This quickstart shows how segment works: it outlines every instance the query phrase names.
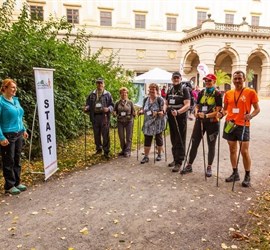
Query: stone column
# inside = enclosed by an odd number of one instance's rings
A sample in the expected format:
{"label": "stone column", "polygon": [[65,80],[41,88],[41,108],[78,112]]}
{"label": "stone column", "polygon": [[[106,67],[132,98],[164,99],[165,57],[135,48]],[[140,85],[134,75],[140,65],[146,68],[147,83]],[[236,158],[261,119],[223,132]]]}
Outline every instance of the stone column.
{"label": "stone column", "polygon": [[260,81],[258,93],[261,96],[270,96],[270,67],[270,63],[267,63],[262,65],[262,69]]}

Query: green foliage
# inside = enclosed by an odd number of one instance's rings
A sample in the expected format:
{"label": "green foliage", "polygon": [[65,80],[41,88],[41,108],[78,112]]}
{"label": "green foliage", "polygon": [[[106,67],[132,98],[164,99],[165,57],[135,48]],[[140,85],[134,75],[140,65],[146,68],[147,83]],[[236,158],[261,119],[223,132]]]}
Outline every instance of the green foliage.
{"label": "green foliage", "polygon": [[217,78],[216,84],[217,86],[221,86],[225,84],[231,84],[231,79],[229,75],[225,72],[221,70],[217,70],[216,69],[215,74]]}
{"label": "green foliage", "polygon": [[249,69],[247,72],[246,76],[247,82],[252,82],[252,81],[254,77],[254,70],[253,69]]}
{"label": "green foliage", "polygon": [[[118,99],[119,94],[118,89],[123,86],[129,87],[131,95],[134,92],[129,78],[131,73],[125,70],[116,61],[117,53],[113,53],[106,61],[99,60],[102,52],[102,47],[97,53],[90,55],[86,54],[88,41],[92,38],[83,30],[79,30],[75,36],[71,24],[68,23],[65,18],[55,19],[51,17],[45,22],[31,20],[28,6],[24,5],[17,22],[10,23],[10,19],[15,1],[7,1],[0,10],[0,75],[1,79],[9,77],[15,80],[18,85],[18,95],[25,112],[25,118],[28,128],[31,129],[36,102],[35,85],[33,71],[33,67],[48,68],[55,69],[54,74],[54,86],[56,129],[58,143],[64,141],[70,138],[76,137],[83,133],[85,124],[82,111],[87,96],[95,87],[94,83],[96,78],[101,77],[105,78],[106,88],[112,93],[114,100]],[[39,145],[38,126],[37,120],[34,132],[34,142],[36,146]],[[87,120],[86,126],[89,126],[89,120]]]}

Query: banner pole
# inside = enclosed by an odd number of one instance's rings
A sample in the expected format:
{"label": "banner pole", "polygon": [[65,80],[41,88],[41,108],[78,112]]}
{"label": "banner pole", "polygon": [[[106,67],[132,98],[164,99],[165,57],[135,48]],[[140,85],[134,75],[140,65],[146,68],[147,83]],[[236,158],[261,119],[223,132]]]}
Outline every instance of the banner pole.
{"label": "banner pole", "polygon": [[37,109],[37,104],[36,102],[35,106],[33,118],[31,133],[30,144],[29,151],[28,166],[28,172],[32,172],[30,170],[31,154],[32,148],[33,134],[35,122],[36,113]]}

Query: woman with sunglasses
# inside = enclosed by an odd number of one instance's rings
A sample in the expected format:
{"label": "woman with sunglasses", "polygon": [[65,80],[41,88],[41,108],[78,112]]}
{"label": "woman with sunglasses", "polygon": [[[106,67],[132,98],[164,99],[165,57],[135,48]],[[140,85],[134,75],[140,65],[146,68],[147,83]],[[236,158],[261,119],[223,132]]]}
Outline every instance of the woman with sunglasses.
{"label": "woman with sunglasses", "polygon": [[203,79],[205,83],[205,89],[199,92],[196,106],[194,111],[194,115],[196,118],[191,139],[192,143],[191,150],[190,150],[188,163],[180,173],[185,174],[192,172],[192,165],[196,157],[198,147],[202,138],[206,132],[207,136],[208,152],[208,165],[205,173],[206,177],[212,177],[212,165],[215,155],[215,147],[216,141],[219,131],[219,125],[218,121],[216,117],[217,113],[222,109],[222,97],[221,93],[217,90],[215,86],[216,80],[216,76],[213,74],[207,74]]}

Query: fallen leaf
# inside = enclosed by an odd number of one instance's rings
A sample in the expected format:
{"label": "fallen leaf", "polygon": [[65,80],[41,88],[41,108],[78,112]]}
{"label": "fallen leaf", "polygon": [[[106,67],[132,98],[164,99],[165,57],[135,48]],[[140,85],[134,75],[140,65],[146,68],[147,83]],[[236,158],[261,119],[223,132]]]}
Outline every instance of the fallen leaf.
{"label": "fallen leaf", "polygon": [[234,238],[238,239],[239,240],[249,239],[249,237],[239,232],[233,232],[231,236]]}
{"label": "fallen leaf", "polygon": [[221,244],[222,249],[228,249],[228,246],[224,243]]}
{"label": "fallen leaf", "polygon": [[38,213],[39,212],[35,211],[30,214],[34,215],[37,215]]}
{"label": "fallen leaf", "polygon": [[65,240],[67,238],[65,237],[61,237],[62,240]]}
{"label": "fallen leaf", "polygon": [[148,219],[145,221],[150,222],[151,222],[151,219]]}
{"label": "fallen leaf", "polygon": [[79,231],[81,232],[79,233],[85,234],[83,235],[87,235],[89,233],[87,227],[85,227]]}
{"label": "fallen leaf", "polygon": [[238,247],[235,245],[231,245],[232,250],[233,249],[237,249]]}
{"label": "fallen leaf", "polygon": [[262,217],[262,216],[252,211],[248,211],[248,213],[258,218]]}
{"label": "fallen leaf", "polygon": [[201,240],[202,242],[206,242],[207,240],[203,238]]}

